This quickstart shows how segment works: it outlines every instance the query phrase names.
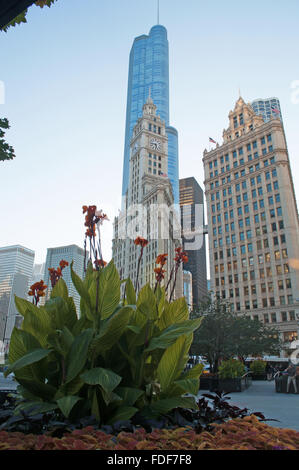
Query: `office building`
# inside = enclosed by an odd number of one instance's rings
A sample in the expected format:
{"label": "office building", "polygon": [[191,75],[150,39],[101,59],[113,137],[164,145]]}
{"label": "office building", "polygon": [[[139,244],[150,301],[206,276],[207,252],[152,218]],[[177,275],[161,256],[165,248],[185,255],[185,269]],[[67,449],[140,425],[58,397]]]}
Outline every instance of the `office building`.
{"label": "office building", "polygon": [[133,129],[136,124],[138,119],[142,117],[143,107],[150,93],[157,108],[157,112],[165,123],[168,140],[168,166],[166,171],[171,182],[174,196],[174,203],[179,204],[178,148],[178,134],[175,128],[169,126],[169,47],[166,28],[158,24],[151,28],[149,35],[144,34],[135,38],[130,52],[128,82],[125,137],[122,192],[123,204],[128,190],[129,180],[130,147],[133,134]]}
{"label": "office building", "polygon": [[204,232],[204,196],[203,191],[194,177],[179,179],[180,193],[180,198],[181,220],[183,247],[188,257],[188,263],[184,263],[184,269],[192,273],[192,286],[193,308],[198,309],[201,301],[204,301],[207,294],[207,281],[206,258],[206,248]]}
{"label": "office building", "polygon": [[282,116],[281,111],[280,102],[278,98],[272,97],[274,98],[264,99],[258,99],[251,102],[251,105],[255,113],[262,116],[265,122],[267,122],[272,118],[279,118],[282,122]]}
{"label": "office building", "polygon": [[234,110],[229,113],[229,128],[223,131],[223,143],[210,152],[205,150],[203,158],[205,174],[205,186],[208,214],[209,247],[211,278],[211,289],[216,295],[229,301],[236,312],[244,313],[253,318],[258,318],[266,324],[277,326],[285,345],[284,355],[290,345],[290,340],[297,337],[297,315],[299,315],[299,230],[298,213],[285,135],[281,119],[272,117],[266,123],[262,116],[256,114],[251,106],[240,97],[236,103]]}
{"label": "office building", "polygon": [[72,261],[74,262],[73,267],[74,270],[79,277],[83,279],[84,275],[84,250],[76,245],[70,245],[68,246],[64,246],[53,248],[48,248],[45,266],[44,277],[44,281],[48,288],[46,292],[46,300],[50,298],[51,284],[49,273],[49,268],[57,269],[61,260],[66,260],[69,264],[62,272],[62,277],[66,284],[68,288],[69,296],[73,297],[76,307],[78,317],[80,313],[80,297],[73,284],[71,278],[71,274],[70,265]]}
{"label": "office building", "polygon": [[188,306],[189,312],[193,310],[193,304],[192,285],[192,273],[189,271],[183,270],[183,288],[184,296],[186,300]]}
{"label": "office building", "polygon": [[29,249],[19,245],[0,248],[0,340],[4,342],[6,347],[9,344],[12,331],[15,326],[20,327],[23,317],[18,312],[16,308],[14,299],[15,295],[28,300],[28,293],[32,276],[35,253]]}
{"label": "office building", "polygon": [[[168,281],[171,270],[174,265],[175,248],[181,245],[179,220],[176,220],[176,213],[173,209],[173,194],[171,182],[167,176],[168,160],[168,138],[165,123],[157,113],[157,107],[150,96],[143,107],[143,115],[138,120],[133,130],[133,137],[131,143],[131,152],[128,190],[125,203],[125,210],[114,220],[113,259],[120,274],[123,279],[130,277],[135,285],[136,280],[140,247],[134,244],[134,240],[139,236],[148,240],[140,267],[139,282],[139,288],[148,283],[154,288],[156,281],[154,269],[157,267],[155,263],[159,254],[168,254],[167,262],[164,268],[166,270],[165,277]],[[183,295],[182,270],[178,273],[177,286],[174,296],[179,297]]]}

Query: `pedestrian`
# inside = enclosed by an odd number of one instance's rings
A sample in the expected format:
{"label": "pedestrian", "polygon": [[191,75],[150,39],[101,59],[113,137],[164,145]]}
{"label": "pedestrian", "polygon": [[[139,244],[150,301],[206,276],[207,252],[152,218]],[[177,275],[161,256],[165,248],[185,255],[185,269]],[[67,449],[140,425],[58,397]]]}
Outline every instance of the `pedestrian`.
{"label": "pedestrian", "polygon": [[272,366],[267,361],[265,368],[265,372],[267,376],[267,380],[270,381],[271,381],[273,372]]}
{"label": "pedestrian", "polygon": [[286,370],[285,371],[288,377],[287,384],[287,393],[289,393],[289,391],[291,383],[292,381],[295,391],[295,393],[298,393],[297,389],[296,378],[298,375],[299,369],[298,367],[298,371],[294,364],[290,363]]}

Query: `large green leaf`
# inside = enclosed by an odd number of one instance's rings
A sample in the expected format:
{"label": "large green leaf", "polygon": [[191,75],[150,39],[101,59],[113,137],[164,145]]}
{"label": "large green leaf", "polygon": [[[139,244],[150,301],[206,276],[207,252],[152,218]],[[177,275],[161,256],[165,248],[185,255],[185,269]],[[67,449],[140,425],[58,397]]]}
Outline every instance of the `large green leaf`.
{"label": "large green leaf", "polygon": [[57,403],[60,409],[65,417],[68,418],[71,411],[77,402],[83,399],[77,396],[71,395],[70,396],[66,396],[57,400]]}
{"label": "large green leaf", "polygon": [[57,392],[56,388],[48,384],[43,383],[36,380],[28,380],[21,378],[19,378],[17,374],[16,372],[16,377],[18,381],[25,389],[29,391],[31,395],[35,397],[37,399],[41,399],[48,402],[53,400],[53,399]]}
{"label": "large green leaf", "polygon": [[188,393],[197,396],[199,388],[199,378],[194,378],[190,379],[183,379],[175,381],[174,384],[176,386],[180,389],[181,393],[181,394]]}
{"label": "large green leaf", "polygon": [[86,329],[76,337],[73,342],[70,350],[66,358],[66,383],[71,381],[81,372],[85,365],[87,360],[89,346],[91,342],[93,335],[93,329]]}
{"label": "large green leaf", "polygon": [[42,319],[32,312],[28,310],[22,323],[21,329],[35,336],[42,346],[45,347],[47,346],[47,338],[51,330],[49,322],[48,325],[43,323]]}
{"label": "large green leaf", "polygon": [[51,292],[51,298],[60,297],[67,301],[68,297],[68,291],[67,286],[64,280],[60,278],[54,287]]}
{"label": "large green leaf", "polygon": [[165,330],[158,336],[152,338],[150,342],[149,346],[146,351],[148,352],[158,348],[159,349],[165,349],[170,346],[182,335],[186,335],[191,333],[199,327],[201,323],[202,319],[200,318],[198,319],[185,321],[180,323],[175,324],[169,327]]}
{"label": "large green leaf", "polygon": [[140,291],[138,297],[137,303],[138,311],[142,313],[147,319],[148,320],[154,320],[158,318],[157,305],[157,303],[155,295],[149,284],[146,284]]}
{"label": "large green leaf", "polygon": [[67,300],[65,300],[61,297],[54,297],[46,302],[45,307],[46,310],[50,316],[52,321],[52,326],[56,329],[62,329],[65,325],[71,330],[77,321],[77,317],[75,308],[73,300],[70,298]]}
{"label": "large green leaf", "polygon": [[[95,311],[97,304],[99,318],[103,320],[111,315],[115,310],[118,306],[120,301],[120,280],[119,275],[112,260],[106,267],[96,274],[99,276],[99,286],[97,290],[97,279],[93,282],[89,290],[89,294],[91,299],[93,310]],[[98,303],[97,300],[97,295],[98,297]]]}
{"label": "large green leaf", "polygon": [[114,314],[103,322],[102,321],[100,332],[98,336],[92,341],[91,348],[92,352],[96,355],[101,354],[110,349],[119,339],[123,333],[126,329],[133,311],[133,306],[125,306],[120,309]]}
{"label": "large green leaf", "polygon": [[126,421],[130,419],[135,415],[138,410],[138,409],[134,407],[130,407],[122,406],[124,407],[119,407],[113,416],[109,419],[108,424],[112,424],[119,421]]}
{"label": "large green leaf", "polygon": [[21,403],[17,406],[15,410],[15,414],[18,415],[21,411],[25,412],[30,415],[33,415],[42,413],[46,413],[50,411],[52,411],[58,408],[57,404],[55,403],[49,403],[41,401],[26,401],[25,403]]}
{"label": "large green leaf", "polygon": [[116,391],[116,392],[122,399],[124,405],[127,406],[133,406],[138,399],[144,394],[144,391],[142,390],[129,387],[118,387]]}
{"label": "large green leaf", "polygon": [[94,319],[94,314],[93,316],[92,311],[91,300],[88,291],[88,287],[82,280],[75,272],[73,269],[73,261],[70,266],[71,270],[71,275],[72,281],[75,287],[81,298],[81,300],[83,300],[81,312],[81,314],[83,309],[84,309],[84,313],[90,321]]}
{"label": "large green leaf", "polygon": [[36,313],[38,314],[39,308],[31,302],[22,298],[15,296],[15,304],[19,313],[24,317],[25,317],[27,311],[31,312]]}
{"label": "large green leaf", "polygon": [[[14,363],[28,353],[34,350],[41,348],[41,345],[37,339],[31,334],[25,331],[14,328],[11,337],[9,352],[9,365]],[[42,375],[37,365],[33,364],[33,365],[25,367],[20,372],[19,370],[18,376],[28,380],[33,380],[40,377]]]}
{"label": "large green leaf", "polygon": [[204,366],[203,364],[198,364],[189,369],[188,371],[184,372],[183,377],[184,379],[188,379],[199,378],[202,373]]}
{"label": "large green leaf", "polygon": [[162,330],[167,328],[175,323],[179,323],[187,321],[189,318],[189,314],[188,307],[186,302],[185,297],[183,297],[176,300],[169,304],[165,304],[164,312],[162,313],[158,322],[158,327]]}
{"label": "large green leaf", "polygon": [[23,368],[27,366],[31,365],[40,361],[49,355],[52,351],[53,350],[43,349],[35,349],[22,357],[12,364],[10,364],[4,374],[6,378],[9,373],[14,372]]}
{"label": "large green leaf", "polygon": [[163,392],[166,392],[172,385],[175,380],[179,379],[180,376],[188,359],[188,353],[192,340],[192,335],[190,336],[183,335],[178,338],[174,344],[167,348],[162,357],[158,366],[157,371],[158,380],[161,385]]}
{"label": "large green leaf", "polygon": [[86,383],[90,385],[99,385],[107,392],[111,392],[118,386],[122,379],[121,377],[110,370],[102,368],[94,368],[81,374],[80,378]]}
{"label": "large green leaf", "polygon": [[65,358],[69,352],[73,342],[74,341],[74,337],[67,327],[65,327],[61,330],[58,330],[54,333],[48,336],[47,341],[51,348],[52,348],[61,355]]}
{"label": "large green leaf", "polygon": [[136,295],[134,287],[132,282],[130,278],[128,278],[126,282],[126,288],[125,286],[127,303],[131,305],[136,305]]}

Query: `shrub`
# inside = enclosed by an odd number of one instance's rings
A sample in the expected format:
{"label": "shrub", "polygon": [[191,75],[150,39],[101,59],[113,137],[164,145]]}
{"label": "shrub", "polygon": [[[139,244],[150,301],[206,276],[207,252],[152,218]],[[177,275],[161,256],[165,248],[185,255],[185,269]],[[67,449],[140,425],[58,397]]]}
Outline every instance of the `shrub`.
{"label": "shrub", "polygon": [[64,435],[61,439],[45,435],[38,436],[34,435],[25,435],[21,433],[8,433],[0,430],[0,450],[131,450],[250,450],[299,450],[299,432],[293,430],[270,427],[266,424],[259,422],[255,416],[250,416],[243,419],[235,419],[223,424],[215,425],[213,431],[197,434],[195,430],[188,428],[178,428],[170,430],[156,430],[147,434],[144,429],[137,429],[133,433],[121,432],[116,437],[89,427]]}
{"label": "shrub", "polygon": [[78,277],[71,267],[72,281],[81,297],[81,316],[79,320],[73,300],[69,295],[65,282],[61,278],[52,289],[50,300],[40,307],[16,296],[15,300],[18,311],[24,318],[21,328],[13,328],[9,353],[9,366],[6,375],[13,371],[18,382],[22,400],[16,409],[17,413],[28,410],[32,414],[54,411],[65,418],[72,420],[92,415],[102,424],[131,419],[136,413],[155,418],[179,407],[197,409],[196,401],[199,385],[199,379],[203,366],[198,365],[185,372],[189,349],[193,338],[193,331],[199,327],[201,319],[189,320],[188,308],[184,297],[169,303],[164,289],[157,285],[154,291],[149,285],[144,286],[137,295],[130,279],[126,281],[124,299],[120,295],[120,278],[112,260],[107,266],[94,270],[90,262],[84,280]]}
{"label": "shrub", "polygon": [[245,372],[245,367],[243,363],[241,361],[233,359],[230,359],[226,361],[222,361],[221,365],[219,367],[219,377],[222,379],[226,379],[237,378],[243,376]]}
{"label": "shrub", "polygon": [[266,362],[262,360],[255,360],[250,364],[250,368],[253,374],[258,375],[263,375],[265,372]]}

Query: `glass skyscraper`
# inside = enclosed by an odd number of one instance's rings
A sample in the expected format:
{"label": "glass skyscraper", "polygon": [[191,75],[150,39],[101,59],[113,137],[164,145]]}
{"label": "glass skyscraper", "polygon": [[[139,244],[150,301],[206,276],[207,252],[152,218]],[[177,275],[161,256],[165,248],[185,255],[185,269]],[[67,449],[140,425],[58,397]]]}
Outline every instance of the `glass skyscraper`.
{"label": "glass skyscraper", "polygon": [[32,277],[34,260],[35,255],[34,251],[28,249],[22,246],[17,245],[0,248],[0,340],[7,344],[9,343],[12,331],[15,326],[20,326],[23,317],[19,315],[15,305],[14,298],[15,295],[22,298],[28,299],[28,291]]}
{"label": "glass skyscraper", "polygon": [[257,99],[252,102],[251,105],[256,114],[261,115],[262,115],[265,122],[269,121],[271,117],[278,118],[282,121],[282,117],[281,113],[280,102],[278,98],[272,97],[274,98],[262,99]]}
{"label": "glass skyscraper", "polygon": [[133,128],[137,121],[142,115],[142,108],[150,94],[157,108],[157,113],[166,124],[166,132],[169,140],[168,161],[168,176],[172,184],[174,195],[174,203],[179,204],[178,154],[178,135],[176,129],[169,126],[169,48],[166,28],[161,25],[156,25],[151,28],[149,35],[141,35],[135,39],[130,53],[129,68],[127,102],[125,140],[123,173],[122,196],[124,200],[128,187],[129,177],[130,144]]}
{"label": "glass skyscraper", "polygon": [[[80,278],[84,278],[84,250],[76,245],[68,245],[70,246],[65,246],[47,249],[47,256],[45,266],[44,279],[45,283],[48,287],[46,294],[46,300],[50,298],[51,284],[49,273],[49,268],[53,268],[57,269],[61,260],[67,261],[70,265],[72,261],[74,262],[73,268],[76,273]],[[68,266],[62,271],[62,276],[68,288],[69,296],[73,298],[76,306],[78,317],[80,312],[80,296],[74,286],[72,282],[71,275],[70,266]],[[88,251],[87,253],[87,260],[88,258]]]}

